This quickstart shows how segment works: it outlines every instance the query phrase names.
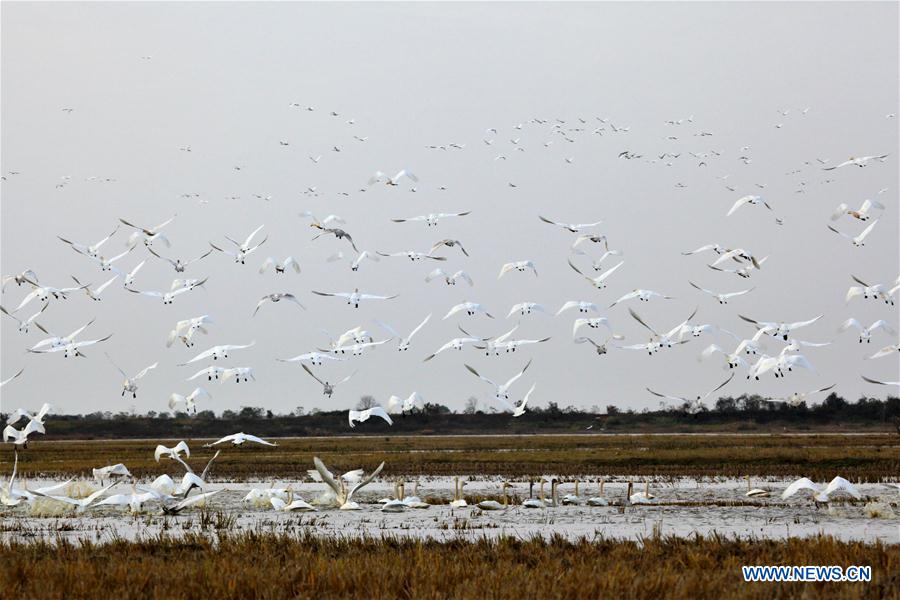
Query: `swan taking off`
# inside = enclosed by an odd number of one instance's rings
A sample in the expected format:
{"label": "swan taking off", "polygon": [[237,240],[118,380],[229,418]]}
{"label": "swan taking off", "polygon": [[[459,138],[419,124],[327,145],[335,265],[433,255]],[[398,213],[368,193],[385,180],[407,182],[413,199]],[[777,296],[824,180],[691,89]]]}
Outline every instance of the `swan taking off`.
{"label": "swan taking off", "polygon": [[268,442],[256,436],[240,432],[235,434],[229,435],[209,444],[205,444],[204,447],[213,447],[219,444],[230,442],[235,446],[238,446],[246,442],[250,442],[268,446],[277,446],[277,442]]}
{"label": "swan taking off", "polygon": [[324,464],[318,457],[314,457],[314,463],[316,470],[321,478],[329,487],[333,494],[333,503],[341,510],[360,510],[360,505],[352,500],[353,495],[372,481],[381,472],[384,467],[385,463],[383,462],[371,473],[357,483],[348,491],[342,477],[339,483]]}
{"label": "swan taking off", "polygon": [[356,427],[355,422],[366,422],[370,417],[375,416],[381,418],[390,425],[393,425],[393,421],[384,408],[379,406],[364,410],[350,410],[348,413],[348,423],[351,428]]}

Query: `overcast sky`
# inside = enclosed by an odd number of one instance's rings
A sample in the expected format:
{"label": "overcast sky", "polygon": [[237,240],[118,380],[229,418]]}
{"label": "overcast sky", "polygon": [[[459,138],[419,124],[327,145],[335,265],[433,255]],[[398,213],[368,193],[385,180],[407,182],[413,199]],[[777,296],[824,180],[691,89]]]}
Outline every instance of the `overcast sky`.
{"label": "overcast sky", "polygon": [[[228,236],[242,239],[260,224],[268,240],[242,267],[218,252],[189,268],[188,276],[210,278],[205,288],[179,296],[172,305],[113,286],[95,303],[81,293],[51,304],[38,322],[61,335],[96,317],[83,340],[115,334],[77,359],[23,352],[44,336],[37,330],[21,335],[13,319],[2,317],[2,379],[25,367],[23,376],[1,389],[3,410],[53,401],[59,412],[166,410],[168,394],[193,390],[186,378],[207,364],[176,366],[214,344],[257,344],[231,355],[226,365],[254,367],[256,383],[201,384],[214,396],[199,409],[351,407],[366,393],[381,401],[417,390],[428,400],[460,409],[470,395],[485,399],[491,389],[464,369],[465,362],[504,382],[532,358],[534,363],[510,395],[516,401],[536,382],[532,403],[641,409],[659,404],[644,388],[687,397],[706,392],[729,376],[718,361],[698,362],[698,354],[712,342],[733,350],[735,340],[709,335],[651,357],[641,352],[613,351],[602,357],[571,340],[575,313],[523,317],[514,338],[553,338],[498,359],[469,348],[422,363],[423,358],[459,333],[457,323],[479,336],[500,335],[520,319],[504,319],[512,304],[534,300],[554,312],[567,300],[594,300],[628,344],[647,342],[647,332],[627,314],[630,306],[658,329],[670,329],[699,307],[695,322],[714,323],[748,338],[755,330],[736,314],[767,321],[798,321],[825,315],[796,337],[834,345],[803,350],[816,369],[750,383],[741,372],[722,393],[784,395],[831,385],[849,399],[888,391],[862,382],[859,375],[897,381],[897,358],[862,359],[898,338],[880,333],[863,348],[854,333],[836,334],[843,319],[899,321],[897,308],[859,298],[844,304],[852,273],[872,283],[891,283],[898,276],[897,129],[898,75],[897,3],[500,4],[2,3],[2,271],[5,276],[31,267],[45,285],[68,287],[71,275],[97,286],[110,277],[55,236],[92,244],[112,231],[119,217],[150,227],[178,213],[165,231],[173,246],[157,248],[170,257],[194,257]],[[476,286],[423,282],[434,265],[393,258],[364,264],[358,273],[325,258],[349,244],[315,235],[300,211],[342,215],[360,250],[426,250],[444,236],[461,240],[472,257],[450,248],[444,268],[470,272]],[[380,318],[406,334],[431,312],[433,318],[403,354],[391,343],[355,359],[315,368],[331,382],[359,370],[329,401],[298,365],[275,362],[329,344],[321,329],[337,334],[359,324],[384,339],[373,319]],[[539,214],[564,222],[606,221],[599,228],[626,263],[597,291],[565,264],[574,235],[538,221]],[[706,268],[712,254],[684,257],[680,252],[713,242],[748,249],[770,259],[748,280]],[[866,226],[852,219],[828,220],[839,202],[858,207],[869,197],[888,207],[863,249],[827,230],[828,223],[855,236]],[[176,273],[140,246],[118,264],[128,270],[147,257],[135,289],[166,290]],[[164,343],[175,321],[204,314],[216,320],[192,348]],[[131,374],[156,361],[161,365],[141,381],[137,400],[121,397],[121,379],[103,352]],[[310,290],[349,291],[398,296],[352,309],[338,299],[311,295]],[[416,193],[409,182],[360,191],[375,170],[417,173]],[[266,256],[298,258],[303,274],[259,275],[256,270]],[[825,172],[817,161],[886,153],[886,162]],[[389,219],[443,211],[473,211],[432,228]],[[442,318],[452,305],[466,300],[481,302],[496,317]],[[606,307],[632,288],[649,288],[676,298]],[[296,293],[308,310],[283,302],[251,315],[260,296],[285,291]],[[723,306],[689,286],[688,281],[720,291],[756,290]],[[733,202],[745,194],[760,194],[776,211],[750,205],[725,218]],[[515,272],[496,278],[503,262],[533,259],[539,275]],[[128,232],[124,226],[102,250],[105,256],[124,250]],[[10,285],[1,301],[15,309],[28,289]],[[19,312],[28,317],[40,307],[36,300]],[[775,355],[784,344],[768,339],[768,351]],[[617,159],[625,149],[644,158]],[[428,149],[456,143],[464,149]]]}

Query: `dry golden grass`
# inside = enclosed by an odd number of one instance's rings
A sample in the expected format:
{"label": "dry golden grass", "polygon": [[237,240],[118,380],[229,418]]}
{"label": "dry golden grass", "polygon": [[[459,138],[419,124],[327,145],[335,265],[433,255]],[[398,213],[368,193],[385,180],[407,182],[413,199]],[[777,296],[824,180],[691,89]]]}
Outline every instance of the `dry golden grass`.
{"label": "dry golden grass", "polygon": [[[307,438],[281,439],[277,448],[248,445],[241,447],[225,446],[213,469],[214,478],[278,477],[303,478],[315,454],[335,468],[373,468],[385,459],[392,475],[417,476],[470,474],[518,477],[552,473],[568,476],[642,475],[647,476],[805,476],[824,481],[839,473],[850,480],[874,481],[900,473],[900,445],[895,434],[846,435],[784,435],[632,436],[604,435],[503,436],[418,436]],[[45,441],[38,439],[20,454],[20,470],[29,476],[88,477],[92,468],[122,461],[138,477],[158,475],[163,469],[152,460],[156,441]],[[210,440],[188,440],[195,456],[189,461],[202,468],[212,451],[201,446]],[[0,470],[6,469],[12,457],[0,454]]]}
{"label": "dry golden grass", "polygon": [[[27,598],[192,598],[242,599],[247,598],[482,598],[509,599],[534,598],[897,598],[900,594],[900,546],[836,541],[827,537],[805,540],[747,542],[714,537],[690,539],[654,538],[639,542],[601,540],[580,542],[501,539],[494,541],[341,540],[250,533],[222,537],[216,545],[203,536],[190,536],[180,541],[165,539],[136,543],[115,541],[106,545],[32,542],[0,543],[0,576],[6,597]],[[741,565],[871,565],[873,578],[871,583],[743,583]]]}

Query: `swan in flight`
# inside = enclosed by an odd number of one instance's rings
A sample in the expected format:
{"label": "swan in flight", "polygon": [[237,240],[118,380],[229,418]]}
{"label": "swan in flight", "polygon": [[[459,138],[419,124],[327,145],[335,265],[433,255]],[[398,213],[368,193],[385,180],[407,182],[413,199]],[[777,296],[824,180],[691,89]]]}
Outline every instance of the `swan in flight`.
{"label": "swan in flight", "polygon": [[607,343],[612,339],[619,341],[624,340],[624,336],[618,334],[612,333],[600,344],[599,344],[591,338],[582,336],[574,338],[574,342],[577,344],[589,343],[593,345],[598,355],[603,355],[608,353]]}
{"label": "swan in flight", "polygon": [[401,335],[392,327],[386,323],[376,319],[375,322],[377,324],[386,331],[399,340],[398,345],[398,351],[405,351],[409,349],[412,338],[427,324],[432,316],[432,314],[428,314],[425,318],[419,325],[415,327],[409,335],[405,337]]}
{"label": "swan in flight", "polygon": [[859,329],[859,343],[871,343],[871,334],[881,328],[887,335],[896,335],[896,333],[887,321],[881,319],[874,322],[869,326],[865,327],[858,321],[854,318],[848,318],[838,329],[839,332],[843,332],[852,327]]}
{"label": "swan in flight", "polygon": [[171,394],[168,401],[168,406],[170,410],[175,410],[180,404],[184,403],[186,412],[196,414],[196,400],[199,398],[210,399],[211,395],[202,387],[196,387],[187,397],[176,393]]}
{"label": "swan in flight", "polygon": [[716,353],[721,353],[726,359],[728,369],[735,369],[741,367],[749,367],[746,361],[742,358],[740,350],[742,349],[740,345],[735,352],[729,353],[725,350],[716,344],[711,344],[704,349],[698,357],[700,361],[708,359],[711,356]]}
{"label": "swan in flight", "polygon": [[299,306],[300,308],[305,310],[305,307],[297,300],[296,296],[290,293],[272,293],[263,297],[257,304],[252,316],[255,316],[262,305],[266,302],[276,303],[285,300],[292,302]]}
{"label": "swan in flight", "polygon": [[[378,255],[367,250],[363,250],[357,254],[356,258],[350,261],[351,270],[354,272],[358,271],[360,265],[364,259],[368,259],[374,262],[379,262],[380,258]],[[326,259],[326,262],[334,262],[351,257],[346,257],[343,252],[338,252],[333,254]]]}
{"label": "swan in flight", "polygon": [[77,499],[64,496],[48,494],[38,490],[34,490],[33,493],[38,496],[49,498],[56,501],[65,503],[75,507],[76,513],[80,514],[83,513],[92,505],[104,494],[116,484],[114,483],[96,491],[84,498]]}
{"label": "swan in flight", "polygon": [[176,339],[180,339],[188,348],[194,345],[192,338],[195,332],[199,331],[204,334],[209,334],[205,326],[213,322],[209,315],[203,315],[201,316],[177,322],[175,328],[169,334],[166,345],[170,348]]}
{"label": "swan in flight", "polygon": [[437,355],[446,350],[454,349],[455,350],[462,350],[465,344],[475,344],[488,341],[491,338],[481,338],[469,336],[463,329],[462,331],[468,337],[459,338],[455,338],[446,343],[433,353],[426,357],[422,362],[426,362],[432,359]]}
{"label": "swan in flight", "polygon": [[421,261],[419,260],[427,259],[439,261],[447,261],[446,257],[431,256],[430,254],[413,251],[404,251],[392,253],[386,253],[377,251],[377,254],[382,257],[406,257],[412,262]]}
{"label": "swan in flight", "polygon": [[[642,319],[633,309],[629,308],[629,313],[636,321],[642,325],[654,335],[650,342],[658,342],[662,348],[663,346],[671,348],[674,345],[689,341],[680,339],[685,327],[696,314],[697,310],[696,308],[689,317],[684,321],[676,326],[666,333],[662,334],[658,332]],[[628,348],[631,349],[638,349],[636,348]]]}
{"label": "swan in flight", "polygon": [[861,247],[865,245],[864,241],[878,223],[879,219],[876,219],[869,224],[860,234],[855,237],[840,231],[828,224],[828,229],[848,240],[850,240],[854,247]]}
{"label": "swan in flight", "polygon": [[224,488],[212,491],[202,493],[189,498],[186,498],[174,504],[163,504],[162,509],[163,513],[167,515],[174,515],[179,513],[185,509],[197,505],[206,505],[209,498],[219,493],[226,491]]}
{"label": "swan in flight", "polygon": [[450,213],[433,213],[406,218],[392,218],[391,220],[396,223],[409,222],[425,222],[427,227],[436,227],[441,219],[452,217],[461,217],[469,215],[472,211],[464,211],[466,212]]}
{"label": "swan in flight", "polygon": [[607,235],[583,234],[579,234],[576,238],[571,247],[573,249],[580,245],[582,243],[586,241],[593,243],[603,243],[605,250],[609,250]]}
{"label": "swan in flight", "polygon": [[18,274],[7,276],[2,278],[2,291],[5,292],[6,285],[11,281],[15,281],[18,287],[27,282],[29,283],[37,282],[38,278],[35,272],[30,269],[26,269]]}
{"label": "swan in flight", "polygon": [[370,417],[375,416],[381,418],[389,424],[387,425],[393,425],[393,422],[388,413],[380,405],[372,408],[364,410],[349,410],[348,415],[348,423],[351,428],[356,427],[355,422],[362,422],[367,421]]}
{"label": "swan in flight", "polygon": [[314,464],[317,471],[324,482],[328,485],[331,490],[334,504],[341,510],[359,510],[360,506],[352,500],[353,495],[361,489],[373,481],[383,469],[385,463],[383,462],[371,473],[357,483],[348,491],[345,486],[344,479],[336,480],[332,474],[318,457],[314,457]]}
{"label": "swan in flight", "polygon": [[15,429],[12,425],[7,425],[3,431],[3,442],[10,442],[16,446],[20,446],[27,449],[28,437],[33,433],[43,433],[44,426],[36,420],[30,420],[22,430]]}
{"label": "swan in flight", "polygon": [[867,360],[871,359],[875,359],[890,355],[896,355],[897,352],[900,351],[900,344],[895,344],[893,345],[885,346],[876,352],[872,355],[866,358]]}
{"label": "swan in flight", "polygon": [[227,359],[230,351],[249,348],[255,345],[255,340],[250,343],[245,345],[221,345],[215,346],[197,355],[188,361],[178,364],[179,367],[212,357],[213,360],[217,360],[220,358]]}
{"label": "swan in flight", "polygon": [[345,239],[350,243],[353,250],[359,253],[359,251],[355,245],[351,235],[342,229],[338,228],[328,228],[314,222],[310,226],[318,229],[322,232],[313,237],[311,241],[314,241],[325,235],[333,235],[337,240]]}
{"label": "swan in flight", "polygon": [[388,407],[387,411],[391,414],[401,414],[423,405],[424,400],[418,392],[414,391],[404,400],[397,396],[391,395],[387,403]]}
{"label": "swan in flight", "polygon": [[342,225],[347,223],[342,217],[334,214],[330,214],[323,219],[319,219],[310,211],[306,210],[298,214],[302,218],[311,218],[313,223],[325,227],[333,223],[341,224]]}
{"label": "swan in flight", "polygon": [[80,281],[74,276],[70,276],[75,282],[86,294],[90,298],[95,301],[101,301],[100,294],[116,280],[120,276],[118,273],[104,283],[92,290],[89,285],[82,285]]}
{"label": "swan in flight", "polygon": [[128,377],[126,373],[119,367],[115,363],[107,353],[104,353],[109,361],[113,366],[121,375],[124,379],[122,386],[123,388],[121,395],[124,397],[126,393],[131,393],[133,398],[136,398],[136,392],[138,388],[137,382],[158,366],[158,362],[152,364],[138,372],[137,374],[132,377]]}
{"label": "swan in flight", "polygon": [[[210,242],[210,246],[214,249],[230,256],[234,259],[235,263],[245,264],[246,258],[266,242],[268,238],[267,237],[254,246],[246,248],[246,250],[241,246],[235,251],[225,249],[215,245]],[[226,236],[224,237],[235,244],[239,244]]]}
{"label": "swan in flight", "polygon": [[720,304],[724,305],[728,303],[727,301],[731,298],[747,294],[755,289],[755,287],[746,290],[728,293],[718,293],[701,287],[689,281],[689,284],[693,287],[715,298]]}
{"label": "swan in flight", "polygon": [[219,444],[230,442],[235,446],[238,446],[246,442],[250,442],[268,446],[277,446],[277,442],[269,442],[256,436],[240,432],[235,434],[229,435],[209,444],[205,444],[204,447],[213,447]]}
{"label": "swan in flight", "polygon": [[283,261],[279,261],[270,256],[266,258],[259,268],[258,272],[262,274],[270,267],[274,267],[275,274],[284,274],[288,268],[292,268],[298,275],[301,271],[299,262],[291,256],[287,256]]}
{"label": "swan in flight", "polygon": [[36,298],[42,302],[47,302],[51,296],[56,299],[67,299],[69,293],[77,291],[87,286],[64,288],[58,288],[47,286],[40,286],[29,280],[25,281],[34,288],[31,292],[25,296],[18,306],[12,312],[17,312]]}
{"label": "swan in flight", "polygon": [[136,265],[130,272],[126,273],[123,271],[114,268],[113,271],[123,278],[123,287],[128,288],[135,283],[134,282],[137,273],[139,272],[146,262],[146,258]]}
{"label": "swan in flight", "polygon": [[605,280],[624,264],[624,261],[621,261],[602,274],[596,277],[591,277],[586,275],[575,266],[569,258],[568,263],[572,269],[591,283],[596,289],[604,289],[606,286]]}
{"label": "swan in flight", "polygon": [[425,277],[425,282],[430,282],[438,278],[444,278],[446,285],[456,285],[457,280],[461,279],[468,283],[470,287],[474,285],[472,278],[463,270],[459,270],[452,274],[449,274],[440,268],[436,268]]}
{"label": "swan in flight", "polygon": [[847,166],[867,167],[870,161],[875,160],[883,162],[890,154],[885,154],[883,155],[878,155],[858,157],[851,157],[846,161],[834,166],[822,168],[824,170],[833,170]]}
{"label": "swan in flight", "polygon": [[602,263],[611,256],[620,256],[624,253],[619,250],[606,250],[599,259],[594,259],[585,251],[578,249],[573,249],[572,254],[583,256],[591,257],[592,266],[593,270],[597,272],[602,271]]}
{"label": "swan in flight", "polygon": [[93,340],[71,341],[60,345],[52,346],[47,349],[37,349],[31,348],[26,351],[33,353],[52,353],[62,351],[64,354],[64,358],[73,357],[83,357],[87,356],[81,352],[81,348],[99,343],[104,342],[111,338],[113,333],[103,338]]}
{"label": "swan in flight", "polygon": [[332,356],[329,354],[314,352],[309,352],[289,358],[276,358],[277,361],[284,362],[304,362],[308,361],[311,365],[323,365],[325,360],[342,361],[347,360],[343,358]]}
{"label": "swan in flight", "polygon": [[203,279],[192,284],[177,288],[168,292],[152,291],[141,291],[129,288],[128,291],[150,297],[162,298],[164,305],[171,305],[177,296],[190,291],[205,284],[208,278]]}
{"label": "swan in flight", "polygon": [[24,371],[24,367],[12,376],[4,380],[0,381],[0,387],[4,386],[21,375]]}
{"label": "swan in flight", "polygon": [[235,383],[240,383],[243,378],[244,383],[250,380],[255,380],[253,369],[250,367],[238,367],[234,368],[227,368],[222,371],[222,376],[219,383],[223,383],[231,378],[235,378]]}
{"label": "swan in flight", "polygon": [[323,381],[316,376],[309,368],[306,364],[301,364],[302,368],[312,377],[323,386],[323,392],[326,397],[331,398],[335,390],[335,387],[347,381],[357,373],[355,372],[339,381],[333,384],[327,381]]}
{"label": "swan in flight", "polygon": [[754,320],[739,314],[738,316],[743,320],[755,324],[759,330],[763,330],[769,335],[773,337],[782,337],[784,341],[788,340],[789,336],[792,332],[817,322],[822,316],[822,314],[812,319],[804,321],[790,323],[784,322],[762,322]]}
{"label": "swan in flight", "polygon": [[510,318],[513,314],[518,313],[523,316],[526,316],[536,312],[540,312],[544,314],[549,314],[547,310],[543,305],[532,302],[524,302],[512,306],[506,318]]}
{"label": "swan in flight", "polygon": [[399,181],[404,177],[408,178],[415,183],[419,182],[418,177],[410,171],[406,169],[402,169],[392,177],[390,177],[385,173],[379,170],[368,180],[367,185],[370,186],[374,184],[383,182],[390,186],[395,186],[399,185]]}
{"label": "swan in flight", "polygon": [[42,314],[46,310],[49,305],[49,302],[43,305],[40,310],[23,320],[8,311],[0,304],[0,312],[15,320],[18,324],[18,331],[22,333],[28,333],[30,326],[34,323],[36,318]]}
{"label": "swan in flight", "polygon": [[711,250],[718,255],[724,254],[730,250],[716,243],[704,245],[694,250],[690,251],[682,252],[681,255],[691,255],[705,252]]}
{"label": "swan in flight", "polygon": [[[345,354],[349,353],[353,356],[359,356],[363,354],[366,349],[378,346],[386,343],[392,340],[394,338],[388,338],[388,339],[377,341],[359,342],[349,345],[343,345],[335,346],[329,351],[334,354]],[[317,348],[321,352],[328,352],[328,350]]]}
{"label": "swan in flight", "polygon": [[500,404],[501,404],[505,411],[511,412],[513,417],[519,417],[525,414],[527,403],[537,384],[533,384],[522,400],[517,404],[513,404],[502,398],[494,398]]}
{"label": "swan in flight", "polygon": [[498,280],[506,273],[510,271],[515,270],[519,272],[523,272],[530,269],[536,277],[538,274],[532,260],[524,260],[522,261],[508,262],[502,266],[498,276]]}
{"label": "swan in flight", "polygon": [[[486,354],[489,355],[493,352],[496,357],[500,355],[501,350],[507,353],[516,351],[519,346],[548,342],[552,338],[548,336],[540,339],[522,339],[506,341],[500,338],[488,343],[487,347],[475,345],[476,348],[486,350]],[[504,338],[513,332],[512,331],[501,337]]]}
{"label": "swan in flight", "polygon": [[186,260],[176,259],[174,260],[160,255],[151,248],[147,247],[149,252],[156,257],[169,263],[177,273],[183,273],[188,266],[205,258],[213,252],[213,248],[197,257]]}
{"label": "swan in flight", "polygon": [[61,348],[72,342],[79,335],[89,326],[95,321],[93,319],[84,325],[75,330],[65,337],[60,337],[50,332],[35,321],[35,326],[43,332],[51,337],[43,339],[30,348],[31,352],[45,347],[56,348]]}
{"label": "swan in flight", "polygon": [[829,386],[807,392],[796,392],[784,397],[772,398],[764,398],[765,401],[776,403],[784,403],[794,407],[798,406],[803,403],[812,396],[830,390],[836,386],[836,383]]}
{"label": "swan in flight", "polygon": [[771,211],[774,209],[758,195],[746,195],[735,201],[735,202],[726,215],[726,216],[730,216],[740,208],[746,204],[753,205],[757,205],[762,204]]}
{"label": "swan in flight", "polygon": [[664,299],[673,299],[675,298],[650,290],[636,289],[624,295],[610,305],[609,308],[611,308],[617,304],[628,300],[636,298],[641,301],[649,302],[651,298],[656,297]]}
{"label": "swan in flight", "polygon": [[884,210],[885,206],[879,202],[866,199],[862,204],[859,210],[853,210],[845,203],[840,203],[831,216],[831,221],[837,221],[846,214],[861,221],[867,221],[870,217],[869,212],[874,208]]}
{"label": "swan in flight", "polygon": [[554,315],[558,316],[564,312],[576,307],[579,313],[585,314],[591,311],[594,312],[599,312],[600,308],[597,304],[585,301],[567,301]]}
{"label": "swan in flight", "polygon": [[864,380],[870,383],[881,385],[896,386],[900,386],[900,381],[882,381],[873,379],[863,376],[860,377]]}
{"label": "swan in flight", "polygon": [[94,244],[90,245],[82,244],[68,240],[59,236],[56,237],[68,245],[77,252],[93,258],[99,257],[99,249],[104,244],[118,231],[119,227],[118,224],[115,229],[108,235]]}
{"label": "swan in flight", "polygon": [[313,294],[329,297],[338,297],[347,299],[347,304],[353,306],[358,309],[361,301],[368,300],[389,300],[398,297],[398,295],[384,296],[360,293],[358,287],[352,293],[348,292],[339,292],[335,293],[321,292],[315,290],[311,290]]}
{"label": "swan in flight", "polygon": [[852,274],[851,278],[863,287],[853,286],[849,288],[844,301],[848,303],[854,298],[861,295],[866,299],[870,298],[883,300],[887,304],[894,304],[893,296],[900,288],[900,279],[896,282],[894,287],[890,289],[884,284],[869,285]]}
{"label": "swan in flight", "polygon": [[710,266],[713,267],[717,266],[729,260],[732,260],[739,263],[750,263],[754,269],[760,270],[762,262],[758,260],[751,252],[742,248],[728,250],[721,254],[719,256]]}
{"label": "swan in flight", "polygon": [[190,455],[190,450],[186,442],[182,440],[177,444],[171,448],[163,445],[157,445],[154,454],[154,458],[157,463],[159,463],[162,456],[167,456],[171,458],[178,455],[183,452],[189,459]]}
{"label": "swan in flight", "polygon": [[595,317],[593,318],[580,318],[575,320],[573,324],[573,332],[572,330],[573,337],[577,334],[578,330],[585,325],[593,329],[597,329],[601,326],[604,326],[612,332],[608,319],[605,317]]}
{"label": "swan in flight", "polygon": [[199,371],[187,379],[187,381],[191,381],[199,377],[206,376],[209,382],[214,379],[219,380],[219,376],[224,373],[226,369],[223,367],[215,366],[211,366],[206,368]]}
{"label": "swan in flight", "polygon": [[705,407],[704,401],[711,395],[726,386],[735,377],[733,372],[725,381],[703,395],[699,395],[695,398],[691,399],[663,394],[654,391],[648,387],[647,391],[656,396],[677,402],[687,407],[687,411],[694,414],[704,409]]}
{"label": "swan in flight", "polygon": [[172,222],[177,214],[162,223],[151,228],[146,228],[140,227],[120,218],[119,221],[129,227],[136,230],[128,237],[127,245],[133,247],[141,240],[148,248],[152,243],[158,239],[164,242],[167,247],[171,245],[167,237],[159,231]]}
{"label": "swan in flight", "polygon": [[553,225],[560,227],[572,233],[579,233],[583,229],[595,227],[603,223],[602,220],[590,223],[584,223],[572,224],[557,222],[551,220],[539,215],[539,219],[544,222]]}
{"label": "swan in flight", "polygon": [[751,367],[747,376],[747,380],[752,378],[758,381],[760,376],[770,371],[772,371],[776,378],[785,377],[784,370],[792,371],[794,367],[802,367],[815,373],[815,370],[811,363],[802,354],[781,354],[776,357],[764,355]]}
{"label": "swan in flight", "polygon": [[458,304],[452,307],[442,320],[445,320],[458,313],[465,311],[467,315],[472,316],[479,312],[483,313],[488,317],[493,319],[494,318],[481,304],[472,302],[463,302],[465,303]]}
{"label": "swan in flight", "polygon": [[721,272],[726,272],[735,274],[742,278],[751,278],[753,270],[759,270],[762,264],[766,263],[768,256],[759,259],[748,263],[735,269],[726,268],[722,268],[715,265],[707,265],[710,269]]}
{"label": "swan in flight", "polygon": [[464,255],[468,257],[469,255],[459,240],[449,239],[444,239],[435,243],[430,250],[429,254],[433,254],[437,249],[443,247],[452,248],[458,246]]}
{"label": "swan in flight", "polygon": [[509,389],[513,383],[519,379],[523,375],[533,361],[529,360],[520,372],[512,377],[502,385],[498,384],[491,380],[479,374],[475,369],[468,365],[464,365],[470,372],[483,381],[493,386],[494,388],[494,394],[493,399],[500,401],[501,400],[509,400]]}

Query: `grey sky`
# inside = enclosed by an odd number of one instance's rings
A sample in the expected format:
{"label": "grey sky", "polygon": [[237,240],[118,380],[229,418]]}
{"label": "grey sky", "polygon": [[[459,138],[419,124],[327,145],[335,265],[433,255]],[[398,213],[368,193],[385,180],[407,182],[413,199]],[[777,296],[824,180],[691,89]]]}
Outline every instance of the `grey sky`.
{"label": "grey sky", "polygon": [[[898,111],[897,3],[512,4],[2,3],[2,172],[21,171],[2,182],[2,271],[5,276],[30,266],[48,285],[69,286],[69,274],[98,285],[109,277],[55,238],[59,235],[90,244],[109,233],[119,216],[150,227],[178,213],[166,231],[174,246],[163,254],[185,258],[264,223],[268,241],[243,267],[217,253],[189,269],[188,276],[209,276],[208,287],[179,297],[172,306],[112,287],[98,304],[79,294],[50,306],[39,322],[61,335],[96,317],[85,337],[115,336],[80,359],[22,353],[43,335],[18,333],[12,319],[2,318],[2,378],[25,366],[24,376],[2,389],[3,409],[51,401],[63,412],[166,409],[168,394],[191,392],[193,368],[175,366],[212,345],[256,342],[256,348],[234,353],[227,365],[255,367],[256,383],[205,384],[214,397],[200,409],[350,407],[367,392],[382,401],[417,390],[428,400],[459,408],[471,394],[485,399],[489,388],[463,369],[464,361],[494,379],[506,380],[532,356],[535,363],[511,393],[518,400],[535,381],[534,404],[657,407],[644,387],[691,397],[725,380],[718,362],[697,363],[698,353],[712,341],[733,349],[730,337],[702,338],[654,356],[621,350],[602,357],[570,340],[574,312],[555,318],[539,315],[523,318],[515,337],[554,337],[549,343],[491,359],[471,349],[420,362],[464,327],[480,335],[499,335],[517,322],[503,318],[515,302],[537,301],[554,311],[566,300],[592,300],[604,306],[637,286],[677,297],[602,310],[629,344],[648,341],[644,330],[627,314],[630,306],[659,328],[670,329],[699,306],[697,318],[749,336],[754,330],[735,315],[791,322],[826,315],[797,337],[835,344],[803,351],[819,373],[794,372],[784,381],[746,382],[742,373],[722,392],[782,395],[835,383],[845,397],[885,394],[860,380],[859,375],[896,380],[900,369],[895,359],[861,360],[897,336],[878,336],[863,349],[851,332],[837,336],[837,326],[850,315],[868,324],[881,317],[898,326],[898,309],[860,299],[843,304],[851,274],[884,284],[898,277],[897,120],[885,116]],[[340,214],[362,250],[426,250],[441,237],[462,239],[472,258],[450,249],[444,268],[470,272],[476,287],[422,281],[432,266],[399,258],[364,264],[357,274],[324,258],[348,245],[327,238],[311,243],[314,231],[296,213]],[[300,367],[274,361],[327,345],[320,327],[336,334],[360,324],[382,338],[372,319],[381,318],[406,334],[430,312],[433,319],[402,355],[391,344],[354,360],[318,368],[330,381],[360,371],[329,402]],[[538,213],[565,222],[607,221],[599,228],[626,260],[604,291],[594,290],[565,265],[573,235],[538,221]],[[886,186],[884,217],[859,250],[825,228],[840,201],[856,207]],[[679,252],[712,242],[749,249],[770,260],[749,280],[707,269],[711,256],[684,257]],[[147,256],[136,289],[166,290],[176,273],[140,246],[120,264],[129,269]],[[217,321],[192,349],[163,344],[175,321],[207,313]],[[417,192],[380,185],[359,193],[374,170],[395,171],[406,166],[420,176]],[[158,360],[161,367],[142,380],[136,401],[120,398],[120,379],[103,352],[132,374]],[[401,297],[352,309],[339,300],[310,295],[310,290],[351,290]],[[390,222],[389,218],[463,209],[474,213],[428,230],[423,224]],[[255,271],[266,255],[300,260],[302,275],[261,276]],[[836,163],[849,157],[891,152],[887,162],[822,172],[816,157]],[[277,290],[297,293],[308,311],[280,302],[249,318],[260,296]],[[725,218],[734,199],[756,192],[769,201],[786,224],[779,228],[766,208],[750,205]],[[452,304],[480,301],[497,317],[441,319]],[[687,280],[721,291],[757,290],[722,307],[690,287]],[[515,272],[496,280],[501,263],[533,258],[541,276]],[[683,153],[672,163],[617,159],[623,149],[654,158],[664,152]],[[556,118],[586,131],[572,133],[574,144],[551,132]],[[27,291],[11,286],[1,302],[13,309]],[[863,226],[847,217],[834,225],[855,235]],[[465,150],[428,150],[427,144],[466,143]],[[688,152],[720,151],[702,167]],[[125,227],[103,249],[124,250]],[[598,116],[631,131],[616,134]],[[208,204],[179,197],[196,191]],[[317,186],[319,197],[302,195],[307,186]],[[664,124],[694,115],[694,124]]]}

